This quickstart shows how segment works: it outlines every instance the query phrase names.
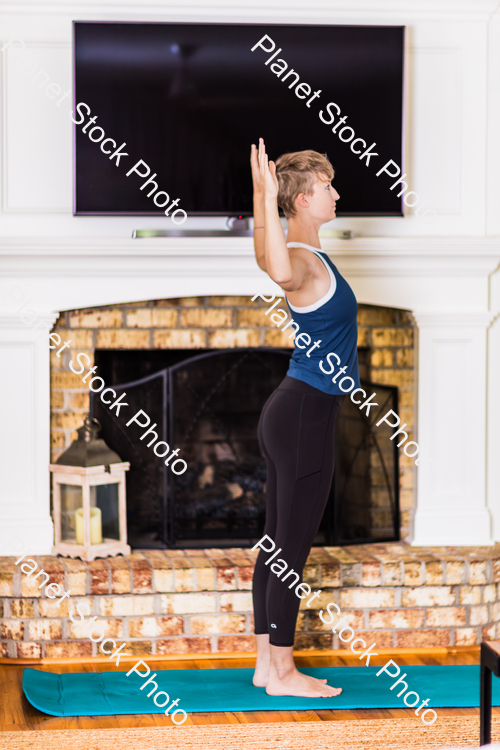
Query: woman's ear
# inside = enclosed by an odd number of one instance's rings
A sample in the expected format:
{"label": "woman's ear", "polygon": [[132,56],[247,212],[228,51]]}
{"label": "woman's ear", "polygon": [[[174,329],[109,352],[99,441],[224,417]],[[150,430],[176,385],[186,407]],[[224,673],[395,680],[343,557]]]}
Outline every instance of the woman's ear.
{"label": "woman's ear", "polygon": [[305,208],[309,207],[309,202],[305,193],[299,193],[296,199],[296,201],[299,203],[297,204],[303,208]]}

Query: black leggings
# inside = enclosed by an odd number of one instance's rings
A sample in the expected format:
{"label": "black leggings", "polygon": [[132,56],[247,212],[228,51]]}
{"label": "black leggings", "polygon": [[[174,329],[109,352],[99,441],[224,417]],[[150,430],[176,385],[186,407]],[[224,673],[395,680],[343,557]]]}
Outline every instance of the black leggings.
{"label": "black leggings", "polygon": [[[328,497],[334,470],[334,453],[335,421],[344,396],[327,394],[299,380],[286,376],[265,404],[259,421],[258,434],[261,450],[267,462],[266,521],[264,532],[276,543],[275,550],[282,550],[270,565],[264,565],[272,554],[259,550],[253,578],[253,598],[256,634],[269,634],[272,646],[293,647],[296,622],[300,601],[291,582],[301,580],[303,569],[322,518]],[[286,572],[292,569],[299,574],[300,580],[291,576],[284,582],[270,569],[280,559],[286,562]]]}

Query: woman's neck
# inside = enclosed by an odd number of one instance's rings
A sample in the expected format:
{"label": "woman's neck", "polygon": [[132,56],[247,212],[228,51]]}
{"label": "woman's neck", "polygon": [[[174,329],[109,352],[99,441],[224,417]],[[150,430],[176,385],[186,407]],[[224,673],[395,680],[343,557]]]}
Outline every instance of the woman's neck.
{"label": "woman's neck", "polygon": [[318,228],[309,224],[299,221],[295,218],[290,218],[288,225],[287,242],[298,242],[309,245],[318,249],[322,249],[319,240]]}

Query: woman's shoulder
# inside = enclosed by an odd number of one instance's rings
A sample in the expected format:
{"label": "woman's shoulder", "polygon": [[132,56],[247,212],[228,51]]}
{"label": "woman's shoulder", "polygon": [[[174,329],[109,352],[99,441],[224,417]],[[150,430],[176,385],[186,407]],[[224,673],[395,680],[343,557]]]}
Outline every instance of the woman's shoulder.
{"label": "woman's shoulder", "polygon": [[321,259],[313,252],[309,249],[304,247],[299,246],[297,247],[293,246],[288,248],[289,252],[289,256],[292,261],[295,259],[299,259],[307,264],[307,265],[314,273],[314,269],[317,268],[318,261],[321,265]]}
{"label": "woman's shoulder", "polygon": [[300,257],[305,259],[308,263],[315,264],[319,260],[317,253],[323,254],[323,251],[319,248],[314,248],[311,246],[295,245],[295,243],[287,244],[288,250],[291,257]]}

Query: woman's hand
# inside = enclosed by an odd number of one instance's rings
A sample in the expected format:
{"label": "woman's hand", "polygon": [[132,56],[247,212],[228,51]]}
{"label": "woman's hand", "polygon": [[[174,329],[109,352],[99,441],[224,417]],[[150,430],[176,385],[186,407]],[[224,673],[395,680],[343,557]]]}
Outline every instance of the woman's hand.
{"label": "woman's hand", "polygon": [[263,187],[264,195],[265,199],[273,200],[277,200],[279,186],[276,174],[276,166],[274,162],[269,160],[265,148],[264,141],[260,137],[259,142],[258,160],[260,176],[260,180]]}

